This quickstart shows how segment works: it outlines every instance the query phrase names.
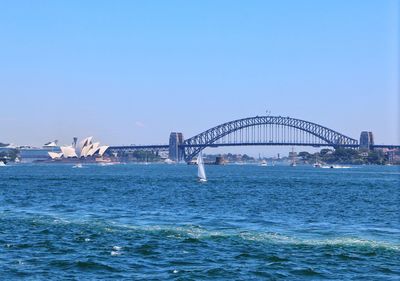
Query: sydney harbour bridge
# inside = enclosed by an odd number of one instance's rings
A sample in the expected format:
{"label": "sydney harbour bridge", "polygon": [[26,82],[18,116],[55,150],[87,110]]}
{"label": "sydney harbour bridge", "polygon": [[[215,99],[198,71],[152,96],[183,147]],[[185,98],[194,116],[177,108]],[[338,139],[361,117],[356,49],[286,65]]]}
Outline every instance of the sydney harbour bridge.
{"label": "sydney harbour bridge", "polygon": [[174,132],[170,134],[169,144],[161,145],[142,145],[120,146],[110,146],[109,151],[117,153],[139,150],[162,151],[168,151],[170,159],[176,161],[186,160],[186,162],[190,161],[197,156],[199,152],[208,147],[251,146],[302,146],[321,147],[365,149],[370,150],[377,148],[399,149],[400,145],[375,145],[373,139],[373,134],[370,132],[362,132],[359,140],[350,137],[336,131],[315,123],[294,118],[278,116],[255,116],[236,120],[224,123],[209,129],[188,139],[184,139],[182,133]]}

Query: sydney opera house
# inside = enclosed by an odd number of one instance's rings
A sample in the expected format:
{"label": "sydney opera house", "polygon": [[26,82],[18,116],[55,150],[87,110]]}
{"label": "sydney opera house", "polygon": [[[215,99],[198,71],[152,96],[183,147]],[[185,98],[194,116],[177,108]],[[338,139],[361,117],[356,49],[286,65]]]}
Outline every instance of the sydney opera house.
{"label": "sydney opera house", "polygon": [[109,146],[103,145],[102,147],[99,142],[93,142],[93,137],[86,138],[77,145],[77,138],[74,138],[74,143],[70,146],[61,146],[60,148],[61,152],[57,152],[49,151],[48,154],[52,160],[60,160],[67,159],[74,160],[72,159],[89,160],[101,160],[104,154]]}

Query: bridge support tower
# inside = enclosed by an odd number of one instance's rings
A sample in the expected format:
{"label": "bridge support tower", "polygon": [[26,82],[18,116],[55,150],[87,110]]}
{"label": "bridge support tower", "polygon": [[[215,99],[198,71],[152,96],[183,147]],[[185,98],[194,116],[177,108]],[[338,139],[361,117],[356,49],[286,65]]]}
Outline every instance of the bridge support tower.
{"label": "bridge support tower", "polygon": [[360,137],[359,148],[362,150],[371,151],[374,144],[374,139],[373,134],[372,132],[364,131],[362,133],[361,131]]}
{"label": "bridge support tower", "polygon": [[181,147],[184,141],[183,134],[179,132],[171,132],[169,140],[169,159],[178,162],[182,161],[184,158],[184,148]]}

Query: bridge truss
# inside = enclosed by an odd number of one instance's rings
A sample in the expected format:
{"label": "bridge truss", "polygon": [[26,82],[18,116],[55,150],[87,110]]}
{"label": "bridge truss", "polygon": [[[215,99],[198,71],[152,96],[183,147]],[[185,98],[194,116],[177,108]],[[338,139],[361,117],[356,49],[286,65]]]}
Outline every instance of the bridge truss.
{"label": "bridge truss", "polygon": [[294,118],[277,116],[258,116],[231,121],[214,127],[184,141],[181,146],[185,151],[185,160],[189,161],[195,157],[200,151],[207,147],[232,146],[255,145],[279,145],[302,146],[310,146],[319,147],[323,146],[340,147],[358,147],[358,141],[331,129],[314,123]]}

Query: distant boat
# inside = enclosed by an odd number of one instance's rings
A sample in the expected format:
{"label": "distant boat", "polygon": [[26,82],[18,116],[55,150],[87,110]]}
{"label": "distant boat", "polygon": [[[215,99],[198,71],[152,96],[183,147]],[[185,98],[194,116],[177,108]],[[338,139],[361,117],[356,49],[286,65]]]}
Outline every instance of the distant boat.
{"label": "distant boat", "polygon": [[331,166],[327,166],[331,169],[347,169],[352,167],[349,166],[335,165],[329,165]]}
{"label": "distant boat", "polygon": [[296,157],[294,152],[294,148],[292,146],[291,161],[290,166],[293,167],[297,166],[296,165]]}
{"label": "distant boat", "polygon": [[167,158],[164,162],[164,163],[169,164],[175,164],[176,162],[172,160]]}
{"label": "distant boat", "polygon": [[262,160],[260,164],[260,166],[267,166],[267,161],[266,160]]}
{"label": "distant boat", "polygon": [[204,164],[202,156],[202,153],[200,152],[197,158],[198,172],[198,178],[199,182],[206,182],[207,180],[205,172]]}
{"label": "distant boat", "polygon": [[79,163],[75,165],[74,164],[73,168],[83,168],[83,165]]}
{"label": "distant boat", "polygon": [[315,162],[317,163],[314,163],[313,167],[317,168],[321,168],[322,166],[319,162]]}
{"label": "distant boat", "polygon": [[0,161],[0,167],[5,166],[7,165],[2,161]]}

